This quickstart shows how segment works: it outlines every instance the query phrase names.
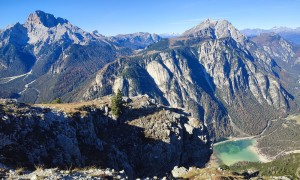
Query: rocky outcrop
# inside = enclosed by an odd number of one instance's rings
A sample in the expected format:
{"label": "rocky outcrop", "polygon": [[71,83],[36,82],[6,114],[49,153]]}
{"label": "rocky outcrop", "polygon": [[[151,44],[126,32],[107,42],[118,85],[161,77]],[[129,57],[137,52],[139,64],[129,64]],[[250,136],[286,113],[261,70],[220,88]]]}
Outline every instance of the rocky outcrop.
{"label": "rocky outcrop", "polygon": [[116,171],[113,169],[98,169],[94,167],[79,169],[81,168],[74,169],[73,170],[71,166],[69,170],[62,170],[58,168],[52,168],[46,169],[41,166],[37,166],[35,171],[31,171],[27,170],[23,167],[24,168],[12,169],[5,167],[7,168],[1,168],[0,171],[0,178],[7,179],[29,179],[33,180],[40,179],[76,179],[81,180],[90,179],[94,180],[101,179],[116,179],[123,180],[128,179],[128,177],[125,173],[124,170],[120,171]]}
{"label": "rocky outcrop", "polygon": [[117,121],[111,118],[105,107],[109,107],[109,104],[104,104],[100,106],[82,107],[80,111],[86,111],[85,115],[78,113],[65,114],[65,112],[57,111],[48,108],[34,107],[9,101],[3,101],[1,107],[0,135],[1,139],[0,148],[1,152],[0,157],[1,162],[7,165],[15,167],[26,167],[33,168],[34,165],[42,165],[45,167],[60,167],[64,168],[75,167],[95,166],[103,168],[113,168],[118,171],[123,170],[131,177],[153,176],[155,175],[162,176],[171,171],[174,166],[193,166],[202,167],[209,159],[211,153],[210,142],[208,138],[208,133],[205,126],[192,118],[182,111],[178,109],[169,108],[154,104],[152,100],[144,96],[133,98],[132,102],[123,107],[122,114]]}

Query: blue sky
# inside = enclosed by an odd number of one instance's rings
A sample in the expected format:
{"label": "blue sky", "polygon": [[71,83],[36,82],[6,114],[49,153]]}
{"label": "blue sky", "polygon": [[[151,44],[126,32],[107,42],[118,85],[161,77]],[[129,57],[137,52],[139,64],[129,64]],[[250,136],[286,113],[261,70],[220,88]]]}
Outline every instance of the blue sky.
{"label": "blue sky", "polygon": [[87,31],[98,30],[100,34],[109,35],[114,35],[122,33],[144,32],[161,33],[169,33],[171,32],[180,33],[198,24],[202,21],[208,18],[219,19],[228,19],[237,29],[252,28],[271,28],[275,26],[300,27],[300,0],[112,0],[111,0],[0,0],[0,29],[17,22],[24,23],[28,15],[36,10],[41,10],[53,14],[57,17],[67,18],[73,24]]}

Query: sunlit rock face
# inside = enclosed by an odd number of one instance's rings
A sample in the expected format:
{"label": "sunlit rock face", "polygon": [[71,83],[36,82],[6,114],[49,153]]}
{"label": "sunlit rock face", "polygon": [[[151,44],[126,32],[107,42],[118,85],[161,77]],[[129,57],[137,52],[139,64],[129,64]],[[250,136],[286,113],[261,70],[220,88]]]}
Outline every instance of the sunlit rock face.
{"label": "sunlit rock face", "polygon": [[264,49],[259,47],[236,29],[227,20],[217,21],[208,19],[197,26],[183,33],[181,37],[161,41],[136,55],[135,57],[122,59],[106,66],[96,75],[96,79],[83,95],[83,99],[91,99],[119,89],[129,96],[134,96],[140,94],[147,94],[167,105],[184,108],[191,112],[193,116],[207,125],[213,139],[228,135],[237,130],[249,134],[256,134],[263,130],[267,123],[267,119],[274,118],[284,114],[294,107],[293,97],[282,84],[274,69],[278,67],[270,55]]}

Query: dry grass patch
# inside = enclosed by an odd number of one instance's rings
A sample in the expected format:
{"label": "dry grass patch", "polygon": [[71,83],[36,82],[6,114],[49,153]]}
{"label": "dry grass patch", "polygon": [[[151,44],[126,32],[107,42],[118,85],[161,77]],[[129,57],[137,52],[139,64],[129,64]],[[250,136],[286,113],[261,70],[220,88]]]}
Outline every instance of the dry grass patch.
{"label": "dry grass patch", "polygon": [[25,168],[24,167],[21,167],[17,168],[15,172],[17,175],[21,175],[25,173]]}
{"label": "dry grass patch", "polygon": [[95,172],[89,175],[94,178],[98,177],[99,178],[100,177],[105,178],[107,175],[103,172]]}
{"label": "dry grass patch", "polygon": [[32,106],[41,107],[46,107],[60,111],[62,111],[66,113],[71,114],[78,112],[82,113],[80,114],[84,114],[86,113],[83,109],[82,107],[86,107],[93,106],[99,107],[101,105],[110,104],[110,97],[106,96],[107,97],[102,97],[101,100],[95,100],[83,102],[66,103],[58,104],[36,104]]}
{"label": "dry grass patch", "polygon": [[284,119],[288,120],[291,120],[296,121],[297,124],[300,125],[300,114],[293,114],[291,115],[290,115]]}
{"label": "dry grass patch", "polygon": [[35,169],[36,172],[40,172],[44,170],[45,169],[43,165],[34,165]]}
{"label": "dry grass patch", "polygon": [[205,180],[210,179],[215,180],[228,179],[243,179],[243,176],[235,175],[234,175],[230,172],[229,171],[221,170],[214,168],[206,168],[202,169],[196,168],[192,168],[188,173],[183,176],[184,179],[201,180]]}
{"label": "dry grass patch", "polygon": [[95,166],[88,166],[86,167],[76,167],[68,170],[72,173],[83,172],[95,169],[99,169]]}

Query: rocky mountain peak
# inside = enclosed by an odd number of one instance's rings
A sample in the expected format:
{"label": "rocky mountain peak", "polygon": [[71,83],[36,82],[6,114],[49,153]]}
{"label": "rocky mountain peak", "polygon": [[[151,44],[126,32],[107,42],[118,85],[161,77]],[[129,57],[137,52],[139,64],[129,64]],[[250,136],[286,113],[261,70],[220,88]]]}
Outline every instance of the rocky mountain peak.
{"label": "rocky mountain peak", "polygon": [[186,31],[182,34],[182,36],[193,37],[199,37],[208,38],[219,39],[231,37],[232,38],[238,42],[242,43],[245,39],[245,36],[234,27],[229,21],[225,20],[219,20],[207,19],[198,25]]}
{"label": "rocky mountain peak", "polygon": [[59,24],[69,23],[68,22],[68,20],[59,17],[57,18],[55,17],[51,14],[49,14],[39,10],[38,10],[33,13],[31,13],[27,19],[26,23],[24,24],[31,24],[38,25],[40,24],[46,27],[50,28],[58,25]]}
{"label": "rocky mountain peak", "polygon": [[19,23],[15,23],[15,24],[10,25],[5,28],[4,30],[0,31],[0,48],[8,44],[8,43],[12,43],[13,45],[18,46],[23,45],[27,43],[28,39],[26,35],[27,34],[27,30]]}
{"label": "rocky mountain peak", "polygon": [[23,26],[27,29],[28,33],[29,40],[29,44],[33,44],[33,45],[37,44],[39,46],[35,46],[34,53],[37,53],[44,45],[48,46],[49,43],[60,42],[80,44],[83,45],[88,44],[88,42],[95,39],[90,33],[86,32],[78,27],[73,25],[67,20],[59,17],[55,17],[51,14],[46,13],[42,11],[38,10],[31,14],[29,16],[27,20]]}

